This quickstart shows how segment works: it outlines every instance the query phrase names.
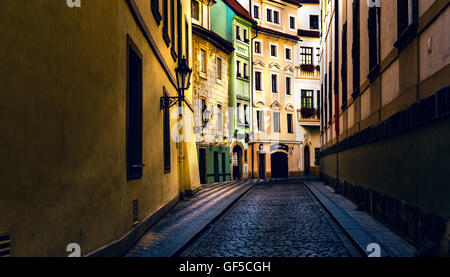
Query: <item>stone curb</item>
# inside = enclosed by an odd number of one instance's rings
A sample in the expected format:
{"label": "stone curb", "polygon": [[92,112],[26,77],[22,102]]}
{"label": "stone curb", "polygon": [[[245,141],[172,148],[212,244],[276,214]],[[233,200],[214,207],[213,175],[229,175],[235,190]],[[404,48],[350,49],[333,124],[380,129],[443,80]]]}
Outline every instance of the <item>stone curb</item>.
{"label": "stone curb", "polygon": [[366,249],[369,244],[374,243],[379,243],[381,250],[381,257],[395,257],[396,255],[385,245],[379,242],[369,233],[354,219],[346,213],[346,211],[337,205],[311,183],[305,181],[305,185],[328,212],[354,243],[358,247],[360,251],[366,255],[368,254]]}
{"label": "stone curb", "polygon": [[153,253],[152,257],[171,257],[176,256],[180,253],[208,227],[211,223],[219,218],[230,207],[240,199],[259,182],[252,182],[252,180],[245,180],[242,185],[243,187],[239,189],[230,196],[216,207],[200,217],[189,229],[185,231],[183,235],[176,238],[169,244],[157,252]]}

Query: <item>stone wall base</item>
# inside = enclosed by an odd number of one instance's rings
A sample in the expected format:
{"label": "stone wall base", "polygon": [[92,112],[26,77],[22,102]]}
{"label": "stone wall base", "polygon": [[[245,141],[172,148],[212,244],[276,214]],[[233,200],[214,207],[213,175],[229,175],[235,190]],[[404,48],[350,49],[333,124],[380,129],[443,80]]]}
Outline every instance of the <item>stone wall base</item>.
{"label": "stone wall base", "polygon": [[331,187],[338,193],[352,201],[358,208],[358,210],[365,211],[397,233],[420,247],[417,256],[450,256],[450,221],[446,218],[421,209],[413,206],[404,201],[386,195],[369,188],[365,188],[359,185],[340,180],[322,173],[321,172],[320,177],[323,182]]}

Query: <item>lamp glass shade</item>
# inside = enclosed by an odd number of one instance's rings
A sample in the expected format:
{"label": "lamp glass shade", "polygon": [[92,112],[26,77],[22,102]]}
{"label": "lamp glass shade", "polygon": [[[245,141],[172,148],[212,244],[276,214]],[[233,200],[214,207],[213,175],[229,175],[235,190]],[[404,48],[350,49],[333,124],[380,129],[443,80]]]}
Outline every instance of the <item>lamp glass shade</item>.
{"label": "lamp glass shade", "polygon": [[183,93],[184,95],[184,90],[188,89],[190,85],[190,81],[192,70],[187,65],[187,61],[185,57],[183,57],[180,62],[179,67],[175,69],[176,73],[177,83],[178,87]]}

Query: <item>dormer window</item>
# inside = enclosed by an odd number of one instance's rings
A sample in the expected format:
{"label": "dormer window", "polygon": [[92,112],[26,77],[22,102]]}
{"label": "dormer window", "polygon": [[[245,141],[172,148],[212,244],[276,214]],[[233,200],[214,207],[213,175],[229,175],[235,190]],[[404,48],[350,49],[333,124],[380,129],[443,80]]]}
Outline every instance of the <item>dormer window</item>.
{"label": "dormer window", "polygon": [[191,3],[191,8],[192,18],[197,21],[200,21],[200,5],[198,1],[196,0],[192,0]]}

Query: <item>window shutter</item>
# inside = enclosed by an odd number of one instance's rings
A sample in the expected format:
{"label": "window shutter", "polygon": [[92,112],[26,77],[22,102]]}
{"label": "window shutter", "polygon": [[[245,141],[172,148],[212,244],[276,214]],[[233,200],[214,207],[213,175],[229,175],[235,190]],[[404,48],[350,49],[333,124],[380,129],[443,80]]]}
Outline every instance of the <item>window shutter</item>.
{"label": "window shutter", "polygon": [[398,29],[398,36],[399,38],[406,29],[407,29],[408,25],[408,1],[410,0],[398,0],[397,3],[398,3],[397,8],[398,18],[398,25],[397,23]]}

